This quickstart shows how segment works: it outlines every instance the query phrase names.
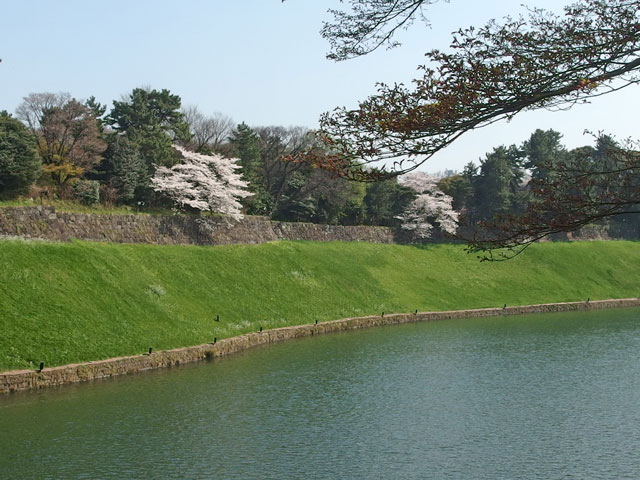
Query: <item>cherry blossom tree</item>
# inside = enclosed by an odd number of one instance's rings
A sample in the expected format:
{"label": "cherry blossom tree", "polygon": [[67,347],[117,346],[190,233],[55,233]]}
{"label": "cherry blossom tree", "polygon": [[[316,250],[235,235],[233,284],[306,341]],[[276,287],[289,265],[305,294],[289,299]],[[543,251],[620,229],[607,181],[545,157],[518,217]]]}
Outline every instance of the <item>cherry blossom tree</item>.
{"label": "cherry blossom tree", "polygon": [[240,199],[252,195],[246,189],[248,185],[236,171],[240,168],[236,159],[223,158],[219,155],[207,155],[191,152],[177,146],[173,146],[184,156],[184,161],[170,168],[158,166],[151,182],[155,191],[166,195],[182,208],[188,207],[198,210],[224,214],[236,220],[242,219]]}
{"label": "cherry blossom tree", "polygon": [[458,212],[452,208],[453,199],[441,191],[437,186],[437,179],[423,172],[416,171],[398,178],[399,183],[416,191],[418,195],[405,212],[397,218],[402,221],[401,228],[411,231],[419,238],[426,239],[432,236],[434,227],[438,227],[443,232],[454,235],[458,225]]}

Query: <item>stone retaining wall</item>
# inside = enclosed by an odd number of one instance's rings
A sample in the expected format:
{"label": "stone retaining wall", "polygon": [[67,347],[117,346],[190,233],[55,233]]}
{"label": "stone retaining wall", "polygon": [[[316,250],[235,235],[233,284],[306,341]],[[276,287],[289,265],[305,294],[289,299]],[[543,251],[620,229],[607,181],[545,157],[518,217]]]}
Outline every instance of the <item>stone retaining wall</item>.
{"label": "stone retaining wall", "polygon": [[48,387],[138,372],[151,369],[169,367],[185,363],[225,356],[257,346],[296,338],[376,326],[460,318],[476,318],[503,315],[513,315],[613,308],[640,307],[640,298],[580,302],[574,302],[511,307],[405,314],[351,318],[315,324],[286,327],[246,334],[221,340],[216,343],[156,352],[151,354],[123,357],[43,369],[42,372],[28,370],[12,371],[0,373],[0,392],[4,393],[22,390]]}
{"label": "stone retaining wall", "polygon": [[299,223],[275,222],[263,217],[247,217],[237,222],[224,217],[202,217],[181,215],[171,216],[136,215],[83,214],[58,212],[52,207],[0,207],[0,235],[44,239],[54,241],[67,241],[73,239],[122,243],[171,244],[195,245],[253,244],[279,240],[340,241],[360,241],[378,243],[394,243],[394,231],[385,227],[361,226],[340,226]]}

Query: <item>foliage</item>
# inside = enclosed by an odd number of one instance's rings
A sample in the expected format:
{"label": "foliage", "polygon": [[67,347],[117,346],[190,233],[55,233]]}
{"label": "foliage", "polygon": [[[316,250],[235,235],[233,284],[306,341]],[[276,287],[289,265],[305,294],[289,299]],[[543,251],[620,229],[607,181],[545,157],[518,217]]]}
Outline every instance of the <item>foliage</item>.
{"label": "foliage", "polygon": [[[425,247],[355,243],[288,242],[210,247],[134,245],[87,242],[50,243],[0,240],[0,332],[0,370],[36,367],[41,360],[49,366],[146,352],[150,345],[156,350],[200,344],[265,328],[392,312],[426,311],[489,307],[591,299],[635,297],[640,279],[640,250],[635,242],[587,242],[571,244],[542,244],[533,246],[528,255],[516,258],[510,263],[479,264],[476,259],[463,254],[461,245],[432,245]],[[219,313],[221,322],[213,322]]]}
{"label": "foliage", "polygon": [[102,132],[105,125],[103,118],[107,110],[107,106],[102,104],[96,100],[95,96],[90,96],[83,104],[89,109],[96,120],[97,125],[99,132]]}
{"label": "foliage", "polygon": [[253,195],[247,198],[245,202],[247,209],[247,213],[253,215],[270,215],[273,210],[273,199],[264,187],[264,171],[261,159],[262,148],[260,139],[258,135],[253,129],[243,122],[242,122],[230,133],[229,140],[231,155],[238,159],[238,162],[241,167],[242,178],[249,183],[249,188]]}
{"label": "foliage", "polygon": [[100,186],[99,182],[91,180],[81,180],[83,179],[75,181],[72,185],[73,197],[80,203],[84,205],[91,206],[98,204],[100,197]]}
{"label": "foliage", "polygon": [[154,176],[151,180],[154,190],[167,195],[182,208],[187,207],[198,210],[225,214],[235,219],[242,219],[241,206],[238,200],[251,195],[246,189],[247,185],[236,171],[239,167],[236,159],[226,159],[218,155],[206,155],[190,152],[180,147],[174,147],[184,156],[184,161],[170,168],[158,167]]}
{"label": "foliage", "polygon": [[474,201],[469,216],[474,222],[480,220],[488,220],[499,214],[515,213],[521,210],[526,200],[523,182],[524,172],[521,166],[522,161],[521,151],[514,145],[509,148],[502,146],[496,148],[481,161],[479,172],[473,183],[474,193]]}
{"label": "foliage", "polygon": [[439,180],[437,186],[446,194],[452,197],[452,208],[462,214],[466,214],[473,204],[472,200],[474,195],[473,184],[475,178],[478,174],[478,170],[473,162],[469,162],[464,168],[463,172],[446,177]]}
{"label": "foliage", "polygon": [[526,159],[523,166],[530,171],[534,179],[545,179],[552,173],[545,166],[563,162],[567,152],[560,142],[562,135],[558,132],[551,130],[544,131],[538,128],[522,146],[522,152]]}
{"label": "foliage", "polygon": [[406,210],[416,197],[416,192],[412,189],[398,183],[397,179],[393,178],[385,181],[367,184],[366,189],[366,193],[363,200],[365,211],[365,219],[364,223],[371,225],[378,225],[394,227],[399,225],[399,217]]}
{"label": "foliage", "polygon": [[126,135],[116,135],[111,137],[109,145],[105,154],[105,158],[100,168],[105,178],[106,183],[116,190],[119,201],[123,203],[132,203],[136,197],[141,198],[140,191],[145,189],[150,183],[151,176],[147,165],[138,147],[129,140]]}
{"label": "foliage", "polygon": [[233,132],[230,138],[233,154],[237,156],[242,167],[243,178],[249,182],[249,187],[253,195],[245,202],[248,214],[266,215],[278,220],[291,221],[306,221],[328,223],[340,223],[349,215],[352,222],[357,222],[360,218],[359,213],[362,196],[358,189],[343,180],[335,180],[325,172],[311,168],[306,164],[286,160],[295,156],[300,152],[317,144],[317,140],[305,127],[282,127],[276,126],[251,128],[242,122]]}
{"label": "foliage", "polygon": [[[458,30],[451,44],[452,54],[435,50],[426,54],[428,64],[420,68],[424,75],[414,81],[413,87],[379,85],[378,93],[363,101],[355,111],[339,108],[321,117],[321,136],[333,155],[317,157],[312,152],[306,156],[307,161],[341,176],[362,180],[376,180],[412,170],[468,131],[510,118],[522,111],[541,108],[565,109],[590,98],[608,93],[638,82],[640,65],[640,2],[629,0],[583,0],[565,8],[565,17],[559,17],[540,9],[531,10],[528,18],[507,19],[503,25],[493,21],[478,29]],[[378,9],[389,2],[379,2]],[[387,162],[380,168],[379,161]]]}
{"label": "foliage", "polygon": [[17,117],[25,123],[37,139],[39,156],[42,158],[44,174],[58,187],[60,193],[64,193],[62,187],[67,185],[70,181],[83,175],[99,162],[106,146],[101,137],[100,125],[94,113],[102,107],[91,100],[87,106],[74,99],[67,93],[44,93],[32,93],[25,97],[16,110]]}
{"label": "foliage", "polygon": [[135,88],[129,96],[121,101],[113,101],[113,107],[105,121],[117,132],[124,133],[130,142],[138,147],[149,168],[149,173],[153,175],[153,164],[168,167],[173,165],[179,160],[171,145],[175,142],[189,142],[190,138],[189,127],[180,111],[181,101],[180,96],[171,94],[166,88],[160,91],[141,88]]}
{"label": "foliage", "polygon": [[287,221],[304,221],[336,223],[342,215],[342,209],[346,202],[350,202],[352,190],[345,182],[337,182],[326,173],[310,168],[307,164],[287,161],[308,148],[316,148],[318,144],[316,137],[307,129],[302,127],[261,127],[256,130],[260,140],[261,182],[271,201],[271,217]]}
{"label": "foliage", "polygon": [[600,136],[595,147],[581,147],[561,156],[551,158],[539,165],[545,175],[535,175],[530,184],[531,198],[525,210],[519,215],[503,215],[485,224],[472,240],[469,247],[471,251],[485,251],[485,259],[503,259],[512,257],[534,242],[546,236],[556,233],[576,231],[583,227],[605,218],[640,213],[640,147],[632,142],[622,146],[605,136]]}
{"label": "foliage", "polygon": [[307,128],[301,127],[290,127],[270,126],[261,127],[256,130],[259,139],[260,155],[259,169],[256,169],[258,180],[269,197],[270,208],[269,213],[276,218],[284,220],[291,219],[304,220],[315,214],[315,205],[311,198],[315,187],[313,182],[309,182],[310,169],[305,165],[298,163],[285,161],[288,156],[292,156],[313,145],[314,139]]}
{"label": "foliage", "polygon": [[343,181],[347,187],[348,195],[342,204],[339,214],[338,223],[344,225],[361,225],[365,223],[366,210],[364,200],[367,190],[367,185],[360,182],[347,182],[343,180]]}
{"label": "foliage", "polygon": [[41,162],[37,155],[36,142],[34,137],[22,123],[3,110],[0,114],[0,198],[12,198],[25,193],[41,173]]}
{"label": "foliage", "polygon": [[39,152],[44,164],[43,169],[58,186],[63,185],[87,172],[101,160],[101,154],[106,148],[106,144],[102,141],[93,110],[73,99],[61,106],[49,108],[43,112],[38,132],[39,144]]}
{"label": "foliage", "polygon": [[30,207],[39,205],[52,206],[58,212],[115,215],[170,215],[174,213],[170,208],[147,208],[143,211],[129,206],[118,206],[102,202],[102,187],[101,190],[101,203],[90,205],[83,205],[73,199],[65,200],[44,197],[42,198],[35,198],[32,196],[24,196],[9,200],[0,200],[0,208],[5,207]]}
{"label": "foliage", "polygon": [[435,178],[423,172],[413,172],[399,178],[399,183],[412,189],[418,194],[407,210],[398,217],[402,222],[401,227],[414,233],[417,238],[424,239],[432,237],[434,228],[451,235],[456,233],[458,221],[458,213],[452,207],[452,197],[445,194],[439,189]]}
{"label": "foliage", "polygon": [[[380,187],[362,185],[335,178],[326,172],[301,162],[289,161],[308,149],[314,149],[318,156],[327,156],[327,150],[307,128],[274,126],[251,128],[243,122],[228,134],[230,118],[218,114],[207,118],[195,106],[180,110],[180,97],[166,90],[134,89],[132,93],[120,101],[116,101],[109,115],[104,117],[106,108],[92,96],[82,104],[71,99],[69,94],[30,94],[21,107],[22,117],[40,137],[41,150],[48,159],[45,171],[59,183],[56,199],[72,197],[72,183],[79,179],[93,180],[100,182],[100,199],[105,205],[126,204],[142,210],[169,208],[169,198],[158,194],[151,183],[157,165],[169,168],[180,162],[180,155],[172,148],[166,150],[174,138],[182,147],[186,145],[206,155],[216,152],[224,156],[238,158],[242,176],[252,194],[240,199],[246,214],[267,216],[282,221],[303,221],[333,224],[371,224],[400,225],[397,218],[413,199],[415,193],[393,181]],[[92,159],[89,165],[68,162],[68,153],[56,140],[54,118],[71,105],[95,120],[95,141],[108,146],[100,156]]]}

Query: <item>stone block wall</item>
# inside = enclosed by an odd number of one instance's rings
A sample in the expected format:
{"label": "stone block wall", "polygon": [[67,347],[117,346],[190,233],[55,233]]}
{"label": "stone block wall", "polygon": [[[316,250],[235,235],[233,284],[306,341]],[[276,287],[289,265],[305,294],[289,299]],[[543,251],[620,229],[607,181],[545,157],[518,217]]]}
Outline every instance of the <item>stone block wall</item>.
{"label": "stone block wall", "polygon": [[223,217],[202,217],[181,215],[169,216],[137,215],[82,214],[58,212],[52,207],[40,206],[36,207],[0,207],[0,235],[44,239],[54,241],[68,241],[72,239],[121,243],[134,243],[188,245],[254,244],[280,240],[337,241],[357,241],[379,243],[394,243],[394,232],[387,227],[318,225],[309,223],[292,223],[272,221],[263,217],[246,217],[239,222]]}

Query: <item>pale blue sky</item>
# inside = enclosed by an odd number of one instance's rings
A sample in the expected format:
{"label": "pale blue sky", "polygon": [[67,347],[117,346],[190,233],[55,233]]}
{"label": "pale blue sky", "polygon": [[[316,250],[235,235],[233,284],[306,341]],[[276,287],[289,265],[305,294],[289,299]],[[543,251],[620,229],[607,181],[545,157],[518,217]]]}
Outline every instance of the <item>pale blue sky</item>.
{"label": "pale blue sky", "polygon": [[[337,0],[192,0],[117,0],[106,2],[83,0],[3,0],[0,5],[0,28],[4,40],[0,50],[0,108],[13,112],[24,96],[32,92],[68,92],[81,100],[94,94],[100,102],[109,104],[136,87],[166,88],[181,96],[184,105],[196,104],[205,113],[221,112],[252,126],[271,125],[300,125],[314,128],[321,113],[337,106],[355,107],[357,102],[375,91],[375,82],[410,82],[427,49],[448,47],[452,30],[523,11],[519,1],[475,0],[454,0],[428,7],[433,28],[427,29],[418,23],[398,37],[405,45],[392,51],[380,51],[363,58],[337,63],[324,59],[329,46],[318,33],[327,8],[338,5]],[[476,161],[492,148],[502,144],[521,143],[536,128],[553,128],[564,134],[565,143],[570,147],[591,143],[591,138],[583,135],[585,129],[610,132],[620,138],[638,135],[632,113],[640,111],[639,86],[632,87],[562,113],[538,112],[522,114],[510,123],[503,122],[465,135],[453,145],[425,164],[424,170],[460,169],[470,160]],[[528,4],[558,10],[566,2],[562,0],[532,0]]]}

